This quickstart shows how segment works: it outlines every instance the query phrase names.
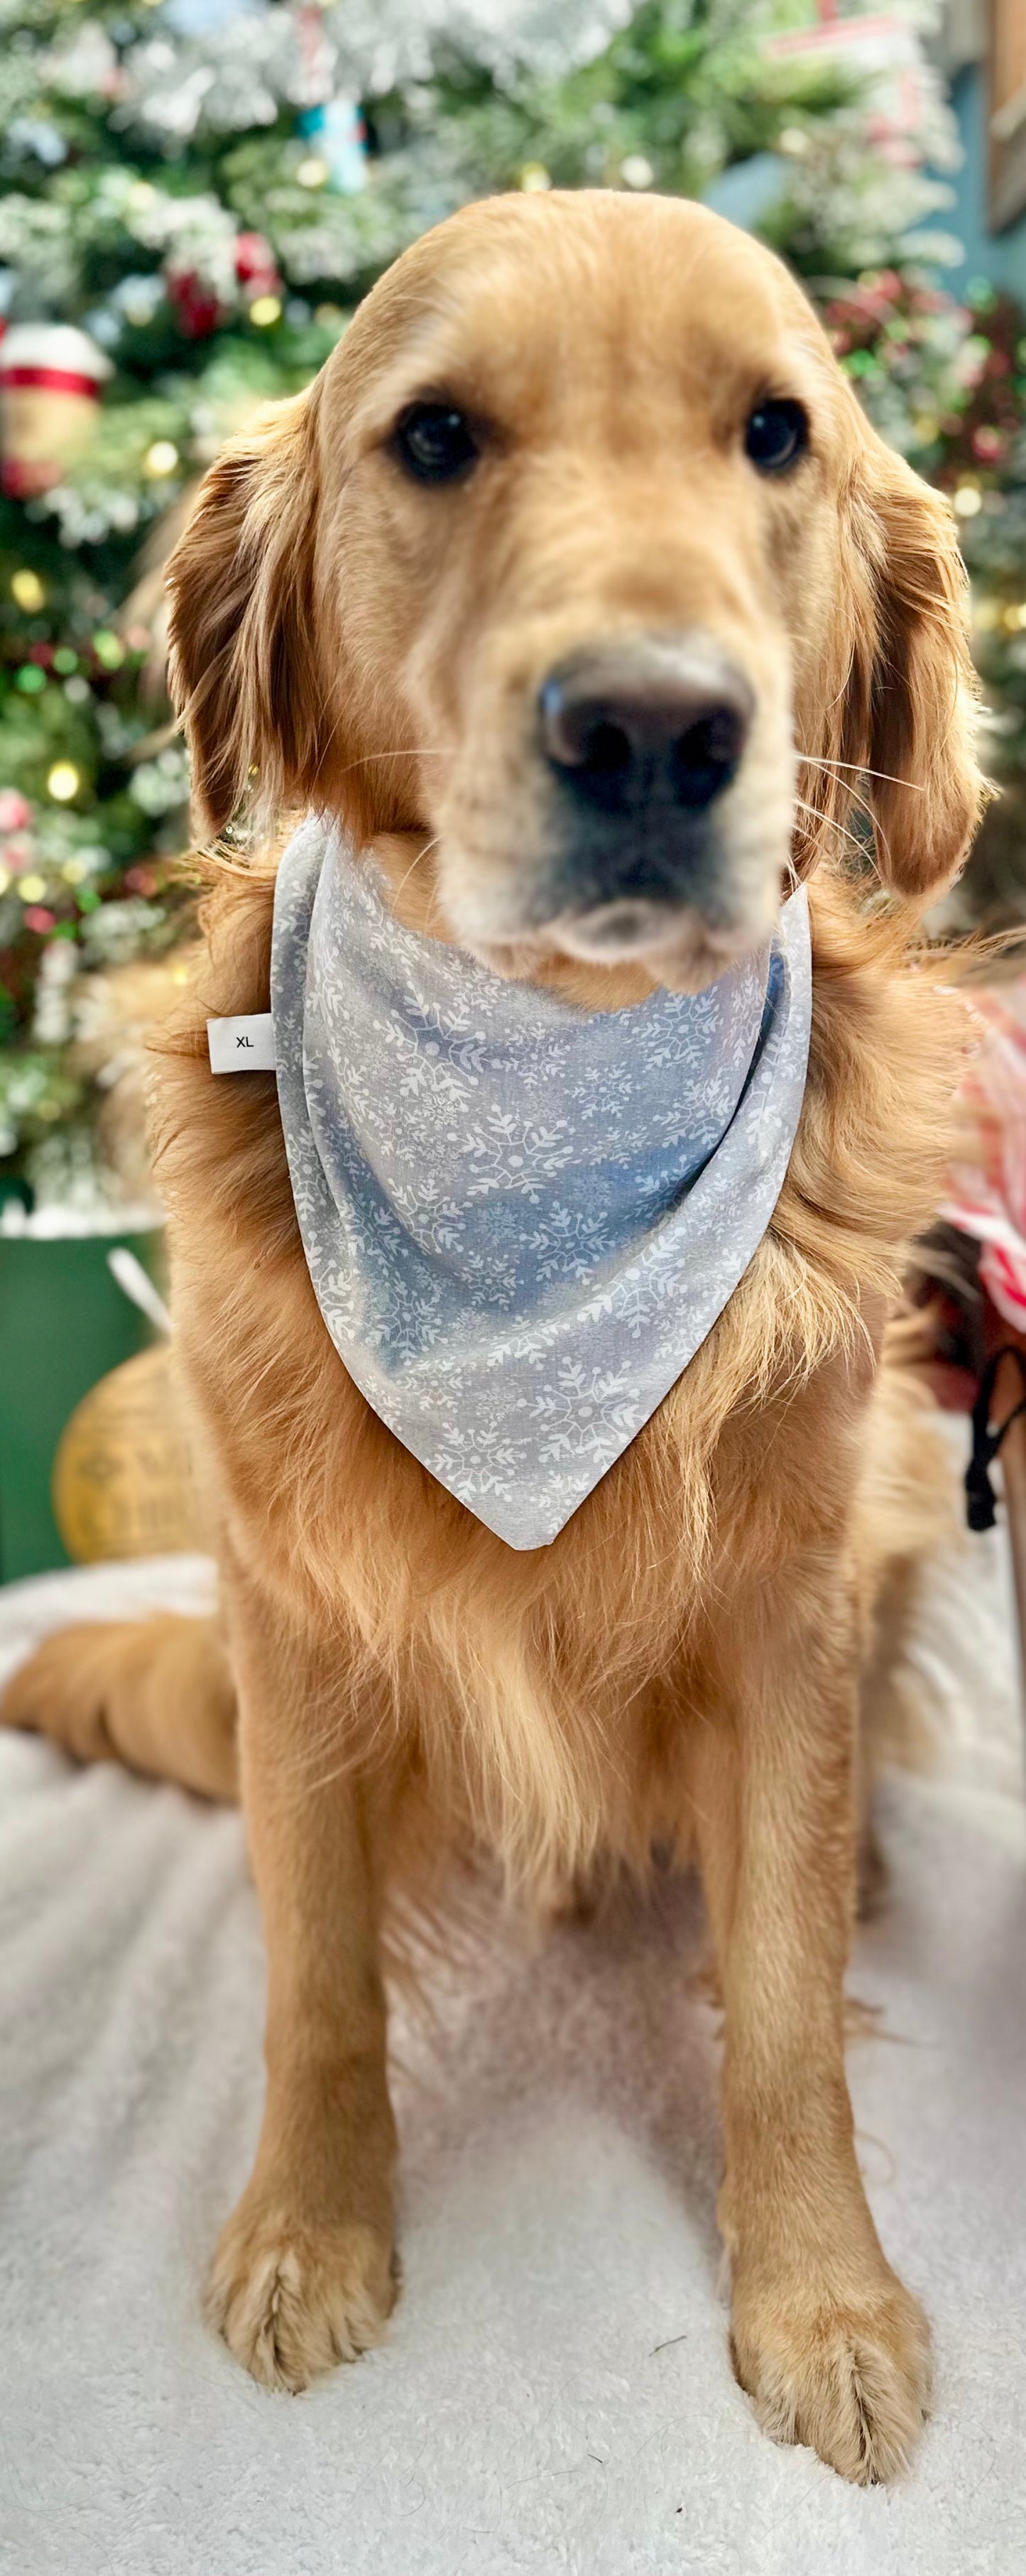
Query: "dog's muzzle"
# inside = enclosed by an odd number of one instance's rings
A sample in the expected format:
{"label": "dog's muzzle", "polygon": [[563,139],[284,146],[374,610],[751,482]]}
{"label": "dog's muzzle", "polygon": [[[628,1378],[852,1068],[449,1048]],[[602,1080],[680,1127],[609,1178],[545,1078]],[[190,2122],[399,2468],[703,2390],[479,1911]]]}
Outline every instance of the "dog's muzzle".
{"label": "dog's muzzle", "polygon": [[557,791],[560,830],[559,889],[561,908],[594,917],[594,949],[655,944],[665,934],[667,909],[694,900],[717,836],[711,812],[738,774],[754,714],[754,695],[748,678],[710,638],[691,636],[678,640],[652,637],[581,651],[547,674],[537,697],[540,746]]}

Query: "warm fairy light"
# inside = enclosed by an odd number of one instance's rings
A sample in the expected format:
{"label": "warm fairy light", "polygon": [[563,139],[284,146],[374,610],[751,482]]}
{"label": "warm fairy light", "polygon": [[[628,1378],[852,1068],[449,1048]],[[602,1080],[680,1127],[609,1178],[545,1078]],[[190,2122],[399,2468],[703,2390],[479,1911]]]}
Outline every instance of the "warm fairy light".
{"label": "warm fairy light", "polygon": [[19,879],[17,889],[24,902],[31,903],[38,902],[46,892],[45,880],[36,873],[29,873]]}
{"label": "warm fairy light", "polygon": [[48,794],[56,801],[63,803],[71,801],[77,793],[80,785],[80,772],[72,762],[64,760],[55,763],[48,772],[47,783]]}
{"label": "warm fairy light", "polygon": [[82,882],[88,874],[87,864],[81,857],[73,856],[64,863],[60,873],[66,882],[74,886]]}
{"label": "warm fairy light", "polygon": [[309,155],[301,161],[296,171],[296,177],[299,184],[306,189],[313,190],[318,189],[325,185],[329,174],[327,163],[316,155]]}
{"label": "warm fairy light", "polygon": [[982,499],[978,488],[970,483],[957,487],[953,497],[953,506],[958,515],[965,518],[972,517],[979,513],[982,506]]}
{"label": "warm fairy light", "polygon": [[249,307],[249,319],[260,328],[270,327],[280,319],[282,311],[281,300],[275,295],[263,295],[257,297]]}
{"label": "warm fairy light", "polygon": [[171,475],[179,461],[178,448],[169,440],[161,439],[154,442],[147,451],[143,459],[145,473],[154,480]]}
{"label": "warm fairy light", "polygon": [[13,574],[10,585],[12,594],[18,606],[26,612],[36,612],[43,607],[46,595],[43,583],[37,573],[30,568],[21,568]]}
{"label": "warm fairy light", "polygon": [[520,175],[520,190],[531,193],[548,190],[551,186],[551,179],[548,171],[541,163],[531,162],[523,166]]}

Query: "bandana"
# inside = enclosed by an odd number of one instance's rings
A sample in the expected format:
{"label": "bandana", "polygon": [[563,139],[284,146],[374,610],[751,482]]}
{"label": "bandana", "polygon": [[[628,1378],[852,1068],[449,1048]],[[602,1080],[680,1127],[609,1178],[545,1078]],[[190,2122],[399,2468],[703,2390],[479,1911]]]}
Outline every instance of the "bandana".
{"label": "bandana", "polygon": [[804,1094],[811,1010],[810,940],[805,889],[784,904],[773,940],[696,997],[663,993],[614,1012],[587,1012],[532,986],[504,980],[457,949],[405,929],[395,919],[373,857],[357,858],[332,826],[310,816],[287,847],[277,879],[272,956],[272,1005],[279,1099],[297,1220],[321,1315],[347,1371],[376,1413],[428,1471],[511,1548],[546,1546],[613,1465],[678,1379],[736,1288],[768,1225],[785,1176]]}

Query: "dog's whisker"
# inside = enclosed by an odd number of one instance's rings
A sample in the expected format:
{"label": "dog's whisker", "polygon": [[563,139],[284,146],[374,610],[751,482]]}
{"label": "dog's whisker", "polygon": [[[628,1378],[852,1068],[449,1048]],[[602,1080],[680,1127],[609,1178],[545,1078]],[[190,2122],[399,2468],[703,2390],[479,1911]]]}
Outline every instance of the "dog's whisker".
{"label": "dog's whisker", "polygon": [[[850,789],[850,802],[855,811],[862,814],[874,831],[880,829],[872,805],[866,796],[854,787]],[[816,807],[806,810],[814,810],[823,822],[840,831],[844,829],[835,816],[831,817],[827,808]]]}
{"label": "dog's whisker", "polygon": [[806,815],[819,825],[829,820],[831,830],[850,843],[860,856],[865,855],[865,844],[853,833],[834,819],[826,817],[819,808],[799,797],[795,799],[795,810]]}
{"label": "dog's whisker", "polygon": [[404,745],[392,750],[384,750],[356,757],[345,765],[344,775],[358,767],[378,762],[398,760],[405,758],[453,758],[453,751],[450,747]]}
{"label": "dog's whisker", "polygon": [[[393,903],[398,903],[404,889],[410,878],[421,863],[439,844],[441,835],[435,835],[418,850],[394,892]],[[430,900],[434,901],[434,892]]]}
{"label": "dog's whisker", "polygon": [[799,749],[797,756],[803,766],[826,770],[839,770],[889,783],[893,783],[919,793],[925,792],[924,782],[906,778],[894,773],[885,773],[866,764],[845,762],[824,756],[815,756]]}

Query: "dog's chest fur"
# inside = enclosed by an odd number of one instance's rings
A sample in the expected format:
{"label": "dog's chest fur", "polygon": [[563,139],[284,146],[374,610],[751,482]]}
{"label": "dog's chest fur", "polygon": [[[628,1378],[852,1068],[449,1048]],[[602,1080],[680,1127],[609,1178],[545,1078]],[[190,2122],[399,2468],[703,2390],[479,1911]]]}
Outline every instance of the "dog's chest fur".
{"label": "dog's chest fur", "polygon": [[[765,1588],[828,1547],[845,1566],[859,1483],[863,1420],[884,1312],[899,1283],[904,1244],[934,1207],[963,1018],[959,1003],[865,928],[847,896],[826,888],[814,901],[814,1030],[805,1110],[774,1223],[717,1325],[651,1421],[550,1547],[519,1556],[479,1524],[405,1452],[360,1397],[327,1336],[311,1289],[295,1222],[272,1076],[213,1083],[206,1062],[204,1020],[266,1007],[272,884],[259,878],[217,890],[208,952],[160,1068],[155,1115],[160,1179],[168,1198],[179,1350],[191,1409],[232,1555],[257,1570],[284,1620],[321,1631],[338,1660],[339,1733],[350,1757],[400,1737],[413,1775],[436,1782],[441,1804],[469,1805],[475,1825],[535,1879],[584,1858],[603,1840],[624,1848],[678,1824],[686,1802],[687,1711],[714,1708],[724,1689],[720,1640]],[[836,1587],[841,1618],[855,1579],[844,1571]]]}

